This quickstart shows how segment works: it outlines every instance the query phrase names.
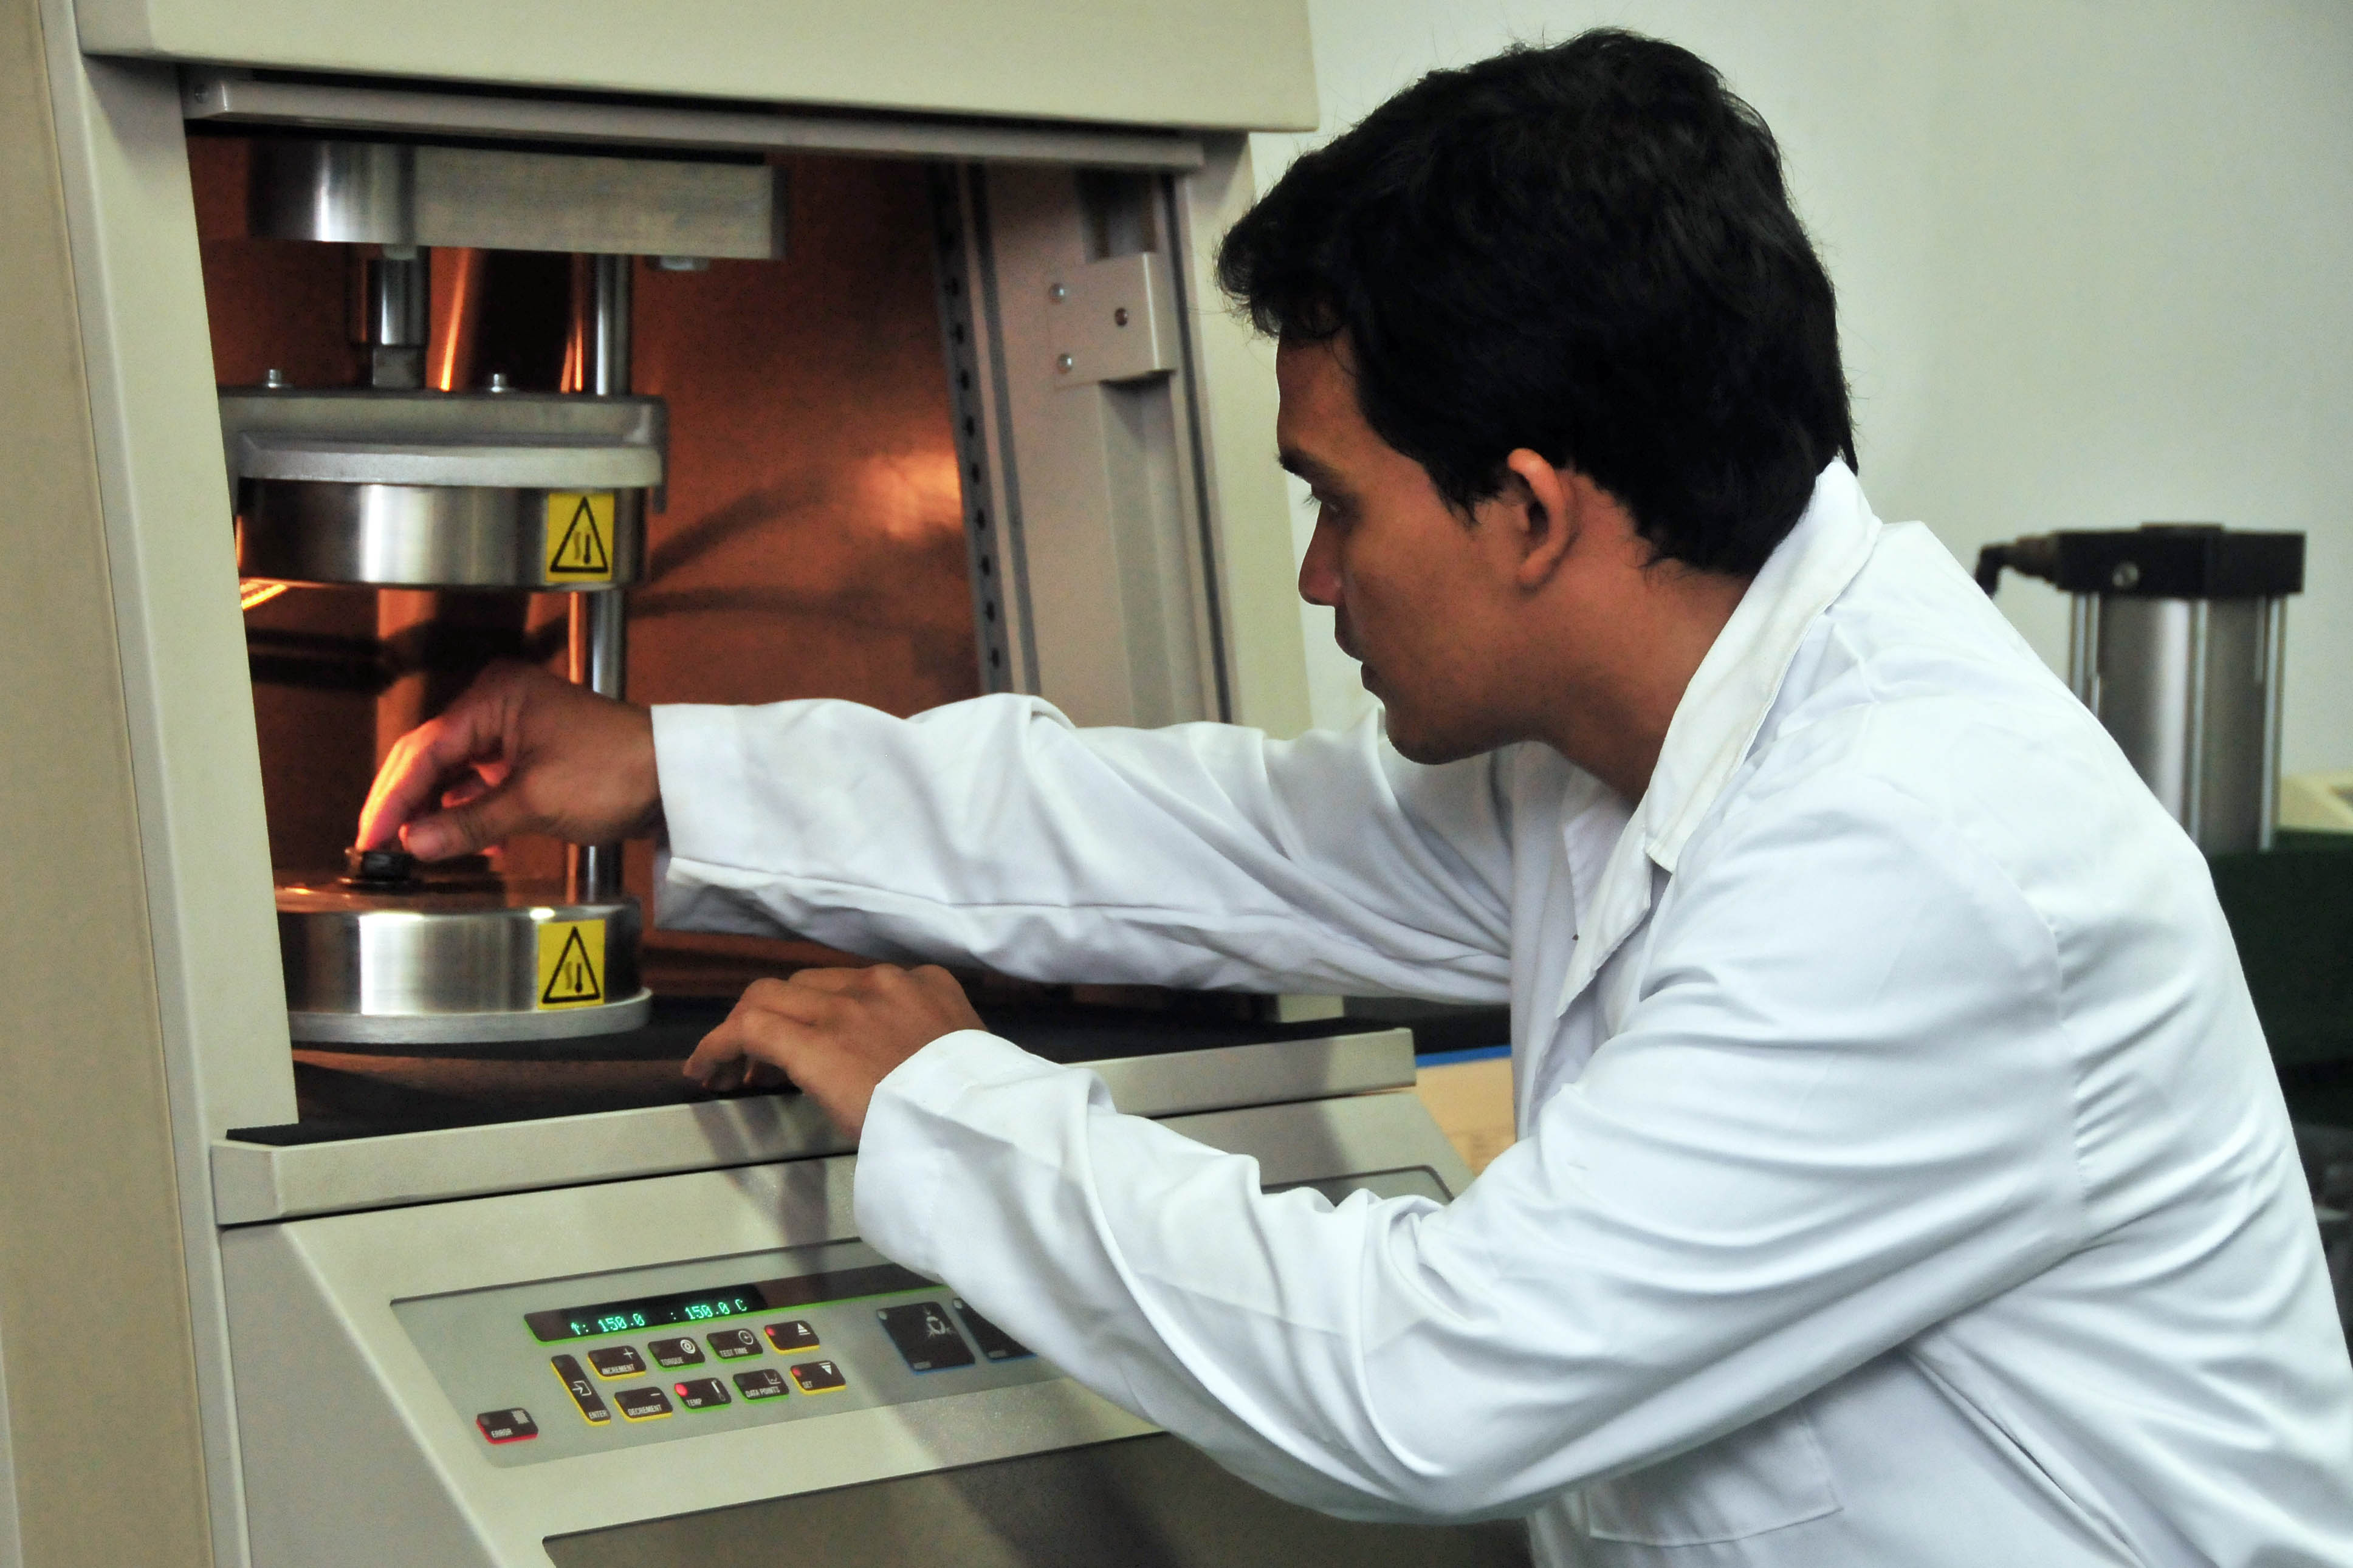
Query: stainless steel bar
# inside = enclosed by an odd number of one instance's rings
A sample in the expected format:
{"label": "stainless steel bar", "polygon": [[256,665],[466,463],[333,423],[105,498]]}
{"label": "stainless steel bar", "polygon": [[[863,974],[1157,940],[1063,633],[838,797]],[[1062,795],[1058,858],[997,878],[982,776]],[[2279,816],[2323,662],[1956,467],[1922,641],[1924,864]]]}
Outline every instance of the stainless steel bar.
{"label": "stainless steel bar", "polygon": [[2076,696],[2096,714],[2099,710],[2098,689],[2099,599],[2096,595],[2078,594],[2071,596],[2069,682]]}
{"label": "stainless steel bar", "polygon": [[2258,849],[2272,849],[2277,829],[2284,703],[2285,597],[2267,599],[2262,606],[2263,706],[2261,794],[2258,805]]}
{"label": "stainless steel bar", "polygon": [[2211,602],[2201,599],[2190,602],[2188,665],[2189,693],[2183,760],[2184,792],[2181,820],[2194,841],[2205,847],[2211,839],[2210,826],[2206,819],[2205,764],[2208,749],[2208,720],[2211,649]]}
{"label": "stainless steel bar", "polygon": [[364,335],[370,350],[370,384],[378,389],[417,390],[424,385],[424,356],[429,320],[429,265],[426,253],[417,247],[387,245],[381,255],[366,262],[366,320]]}
{"label": "stainless steel bar", "polygon": [[[587,295],[577,303],[583,391],[596,395],[621,395],[629,390],[632,257],[602,255],[591,258]],[[627,633],[625,602],[618,591],[577,594],[569,605],[569,663],[572,680],[617,700],[626,695]],[[623,846],[617,844],[575,847],[567,859],[568,880],[575,897],[596,900],[617,897],[623,885]]]}
{"label": "stainless steel bar", "polygon": [[789,150],[852,155],[1184,171],[1202,168],[1206,154],[1199,136],[1085,126],[1026,125],[849,112],[747,111],[546,99],[506,93],[427,91],[259,79],[217,68],[188,67],[183,76],[184,117],[291,127],[588,143],[596,147],[650,146],[725,151]]}

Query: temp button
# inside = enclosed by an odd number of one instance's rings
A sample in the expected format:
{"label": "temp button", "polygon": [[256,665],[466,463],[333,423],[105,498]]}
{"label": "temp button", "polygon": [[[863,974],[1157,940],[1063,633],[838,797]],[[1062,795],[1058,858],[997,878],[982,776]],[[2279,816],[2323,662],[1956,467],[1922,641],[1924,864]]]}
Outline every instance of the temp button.
{"label": "temp button", "polygon": [[559,1379],[563,1382],[584,1418],[593,1425],[607,1424],[611,1418],[611,1412],[599,1394],[593,1381],[575,1357],[568,1354],[560,1354],[552,1358],[551,1364]]}
{"label": "temp button", "polygon": [[690,1410],[698,1410],[729,1405],[730,1398],[721,1382],[715,1377],[681,1381],[674,1385],[674,1391],[681,1404]]}

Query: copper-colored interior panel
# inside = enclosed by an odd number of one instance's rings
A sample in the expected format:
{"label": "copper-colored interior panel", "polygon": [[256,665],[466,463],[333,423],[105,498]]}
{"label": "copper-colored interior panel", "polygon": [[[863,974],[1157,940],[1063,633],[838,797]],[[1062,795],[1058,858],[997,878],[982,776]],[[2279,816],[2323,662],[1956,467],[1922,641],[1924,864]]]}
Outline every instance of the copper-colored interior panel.
{"label": "copper-colored interior panel", "polygon": [[[633,701],[754,703],[817,696],[848,698],[902,715],[973,695],[979,689],[961,506],[929,241],[931,222],[923,168],[880,160],[788,159],[789,255],[776,262],[716,261],[700,272],[635,265],[632,390],[668,401],[671,447],[665,509],[650,516],[647,579],[630,593],[628,689]],[[563,668],[565,597],[299,588],[248,612],[273,860],[287,867],[330,864],[347,842],[374,767],[393,737],[445,703],[491,657],[529,657]],[[275,368],[297,386],[358,384],[365,353],[353,340],[359,265],[371,247],[251,238],[246,220],[250,142],[237,136],[193,136],[189,145],[217,382],[252,385]],[[427,380],[450,390],[481,385],[497,370],[520,388],[556,388],[568,375],[566,331],[578,269],[564,256],[441,250],[434,254]],[[649,968],[659,989],[731,993],[753,974],[837,957],[807,944],[655,936]],[[562,864],[557,847],[521,843],[503,858],[512,874],[548,875]],[[638,845],[628,858],[632,890],[649,896],[650,854]]]}

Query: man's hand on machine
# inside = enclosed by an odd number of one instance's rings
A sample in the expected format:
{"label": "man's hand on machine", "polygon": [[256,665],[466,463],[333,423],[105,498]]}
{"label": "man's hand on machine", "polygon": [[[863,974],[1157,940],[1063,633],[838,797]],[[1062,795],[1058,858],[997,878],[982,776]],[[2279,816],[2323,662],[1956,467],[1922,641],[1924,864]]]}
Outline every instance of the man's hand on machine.
{"label": "man's hand on machine", "polygon": [[764,979],[750,985],[727,1020],[704,1038],[685,1066],[685,1073],[710,1089],[724,1090],[788,1079],[818,1101],[837,1126],[852,1138],[860,1134],[874,1089],[892,1070],[933,1041],[956,1031],[983,1026],[956,979],[944,968],[877,965],[864,969],[805,969],[786,980]]}
{"label": "man's hand on machine", "polygon": [[478,851],[522,833],[541,833],[578,844],[607,843],[651,832],[659,823],[660,805],[650,716],[647,710],[594,694],[538,668],[503,662],[491,667],[444,712],[397,741],[379,772],[361,816],[357,843],[361,848],[387,847],[396,842],[422,860],[438,860]]}

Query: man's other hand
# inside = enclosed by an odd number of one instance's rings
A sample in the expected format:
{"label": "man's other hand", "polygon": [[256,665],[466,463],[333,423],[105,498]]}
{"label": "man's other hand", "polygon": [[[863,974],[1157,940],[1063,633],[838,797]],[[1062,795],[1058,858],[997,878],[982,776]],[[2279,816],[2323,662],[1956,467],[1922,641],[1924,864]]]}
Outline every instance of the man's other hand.
{"label": "man's other hand", "polygon": [[397,741],[379,772],[361,816],[357,842],[364,849],[399,844],[422,860],[438,860],[481,850],[520,833],[541,833],[578,844],[607,843],[649,832],[659,824],[660,805],[649,711],[594,694],[536,667],[503,663],[491,666],[444,712]]}
{"label": "man's other hand", "polygon": [[877,965],[865,969],[806,969],[786,980],[764,979],[750,985],[727,1020],[704,1038],[685,1066],[685,1074],[714,1091],[772,1081],[780,1073],[817,1100],[838,1127],[853,1138],[860,1132],[874,1089],[890,1072],[934,1039],[981,1025],[957,980],[944,968]]}

